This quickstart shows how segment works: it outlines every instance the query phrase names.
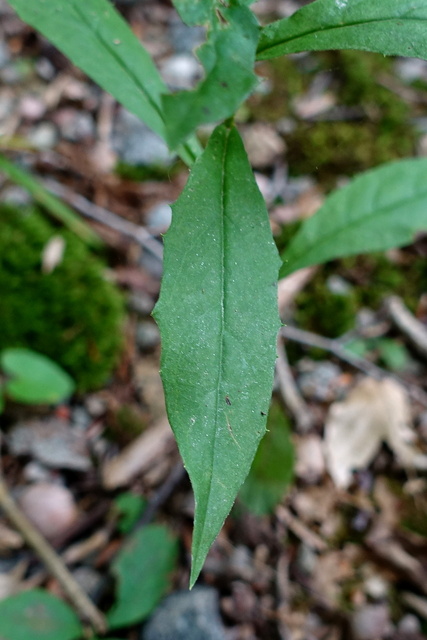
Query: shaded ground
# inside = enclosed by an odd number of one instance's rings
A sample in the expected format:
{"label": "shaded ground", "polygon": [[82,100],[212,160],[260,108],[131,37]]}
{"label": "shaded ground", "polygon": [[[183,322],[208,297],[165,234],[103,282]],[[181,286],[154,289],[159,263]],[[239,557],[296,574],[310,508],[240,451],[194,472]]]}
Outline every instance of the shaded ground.
{"label": "shaded ground", "polygon": [[[210,628],[229,640],[375,639],[416,640],[427,637],[427,560],[425,454],[427,446],[426,377],[426,241],[422,236],[412,246],[383,255],[360,257],[302,273],[278,287],[285,329],[276,379],[272,430],[292,427],[296,477],[270,515],[256,516],[239,500],[213,547],[199,582],[215,589],[211,604],[202,599],[193,606],[213,610]],[[105,242],[109,277],[122,289],[127,307],[123,352],[113,375],[101,390],[76,396],[70,405],[38,410],[9,406],[2,420],[4,432],[3,471],[11,491],[33,519],[46,505],[52,486],[66,488],[64,512],[40,519],[60,555],[103,611],[111,604],[112,583],[107,568],[125,539],[114,505],[118,495],[133,495],[123,510],[136,512],[136,520],[166,524],[179,540],[179,564],[170,579],[170,592],[187,588],[193,508],[192,494],[168,426],[159,376],[159,334],[150,314],[160,289],[162,234],[170,222],[170,206],[186,182],[186,169],[143,127],[75,69],[54,48],[19,21],[3,2],[0,6],[0,151],[38,176],[43,183],[77,208],[81,215],[98,219],[93,225]],[[314,213],[330,188],[344,184],[354,173],[394,158],[426,154],[427,63],[347,52],[297,56],[260,67],[261,86],[239,114],[239,122],[260,187],[268,203],[277,244],[282,250],[300,220]],[[191,86],[200,72],[191,52],[203,34],[183,28],[168,3],[123,3],[122,10],[175,89]],[[49,576],[5,518],[0,520],[0,594],[5,597],[25,587],[43,586],[55,594],[62,594],[58,582]],[[0,200],[23,208],[32,201],[27,192],[0,173]],[[297,2],[259,2],[256,6],[262,20],[292,11]],[[115,635],[126,639],[164,637],[135,624]],[[390,387],[378,385],[376,365],[398,377]],[[373,450],[355,462],[352,454],[368,442]],[[31,487],[39,482],[41,494],[24,501]],[[347,449],[348,428],[353,431],[353,446]],[[355,388],[347,403],[336,406]],[[294,325],[310,333],[292,332]],[[222,620],[214,620],[216,608]]]}

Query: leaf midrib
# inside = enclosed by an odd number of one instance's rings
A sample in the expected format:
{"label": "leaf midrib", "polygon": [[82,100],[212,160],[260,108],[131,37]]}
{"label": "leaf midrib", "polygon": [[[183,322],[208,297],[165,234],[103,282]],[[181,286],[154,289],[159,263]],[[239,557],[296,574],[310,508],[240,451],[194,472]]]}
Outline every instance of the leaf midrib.
{"label": "leaf midrib", "polygon": [[223,365],[224,339],[226,315],[225,285],[226,279],[225,248],[226,190],[226,182],[227,174],[226,169],[228,145],[231,131],[230,127],[227,131],[224,143],[221,166],[220,214],[220,223],[219,227],[220,235],[221,268],[220,279],[220,296],[221,318],[219,336],[219,363],[216,384],[216,391],[214,411],[215,411],[215,425],[214,436],[212,445],[211,464],[208,491],[205,510],[203,516],[203,531],[204,533],[206,522],[206,517],[212,493],[213,470],[215,466],[216,454],[216,447],[219,431],[219,417],[220,395],[222,385],[224,369]]}
{"label": "leaf midrib", "polygon": [[[322,28],[317,28],[308,30],[295,36],[283,39],[263,48],[260,46],[257,51],[257,54],[262,54],[278,47],[306,37],[312,35],[320,33],[326,33],[330,31],[339,30],[337,29],[343,30],[348,28],[378,23],[406,21],[411,22],[416,22],[425,21],[426,18],[399,17],[393,16],[389,18],[386,18],[356,21],[349,23],[329,26]],[[264,30],[266,33],[271,25],[268,25]]]}
{"label": "leaf midrib", "polygon": [[89,30],[96,34],[98,40],[104,49],[115,59],[119,66],[131,80],[139,89],[155,112],[157,113],[162,123],[164,123],[164,119],[162,110],[159,104],[157,104],[150,94],[141,83],[137,75],[124,63],[122,59],[103,37],[99,31],[94,29],[92,24],[88,21],[85,13],[81,11],[78,5],[74,2],[74,8],[80,19],[85,23]]}
{"label": "leaf midrib", "polygon": [[[336,236],[344,231],[347,233],[349,229],[357,228],[359,226],[365,224],[366,218],[373,216],[372,212],[368,212],[367,214],[354,220],[347,224],[344,224],[338,228],[321,237],[321,239],[317,236],[316,241],[310,243],[310,252],[314,244],[316,245],[316,249],[320,246],[328,243]],[[389,211],[401,207],[404,203],[409,206],[414,203],[423,198],[427,198],[427,189],[426,191],[415,195],[410,199],[402,197],[400,200],[380,209],[376,218],[381,218],[381,217],[389,214]],[[307,247],[297,253],[296,258],[292,259],[294,263],[298,262],[301,256],[307,253]],[[285,250],[284,255],[287,254]]]}

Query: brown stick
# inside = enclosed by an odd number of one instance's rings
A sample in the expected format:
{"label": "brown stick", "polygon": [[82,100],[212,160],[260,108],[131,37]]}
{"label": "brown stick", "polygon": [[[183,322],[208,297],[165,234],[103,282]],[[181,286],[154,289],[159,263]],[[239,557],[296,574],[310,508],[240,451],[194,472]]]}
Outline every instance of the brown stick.
{"label": "brown stick", "polygon": [[96,632],[102,634],[106,632],[107,626],[105,618],[86,594],[66,567],[56,552],[29,520],[16,503],[11,496],[4,479],[0,473],[0,505],[9,519],[21,534],[29,546],[33,548],[51,573],[58,581],[79,615],[84,620],[90,623]]}

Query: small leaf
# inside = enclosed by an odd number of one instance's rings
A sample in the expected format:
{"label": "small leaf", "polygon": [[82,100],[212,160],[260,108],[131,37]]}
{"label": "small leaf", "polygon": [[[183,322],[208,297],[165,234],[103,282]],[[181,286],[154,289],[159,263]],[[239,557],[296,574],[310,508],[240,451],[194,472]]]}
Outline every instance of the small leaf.
{"label": "small leaf", "polygon": [[330,195],[316,214],[304,222],[282,256],[284,263],[280,272],[281,278],[300,268],[325,262],[336,258],[375,251],[381,251],[410,244],[417,232],[427,229],[427,185],[425,178],[427,171],[427,158],[403,160],[386,164],[361,174],[347,185]]}
{"label": "small leaf", "polygon": [[248,509],[256,515],[262,516],[273,512],[276,505],[280,502],[293,478],[294,458],[294,448],[290,436],[290,428],[281,408],[274,404],[270,410],[267,425],[267,432],[261,442],[256,454],[249,474],[239,494],[239,498]]}
{"label": "small leaf", "polygon": [[120,518],[117,529],[122,533],[129,533],[140,517],[146,506],[146,500],[140,496],[131,492],[125,492],[120,494],[115,498],[114,503],[115,509],[120,513]]}
{"label": "small leaf", "polygon": [[195,492],[196,506],[191,584],[195,582],[210,546],[218,533],[249,470],[259,442],[265,431],[266,416],[270,399],[276,353],[276,337],[279,326],[277,306],[277,255],[273,242],[266,208],[253,176],[240,136],[235,128],[222,125],[215,130],[204,153],[195,165],[186,187],[173,209],[172,225],[165,238],[165,269],[160,298],[155,311],[162,335],[162,377],[165,389],[168,415]]}
{"label": "small leaf", "polygon": [[426,0],[331,0],[318,0],[303,7],[289,17],[269,24],[262,30],[258,50],[258,59],[267,59],[286,54],[310,50],[355,49],[377,52],[387,55],[398,55],[427,59],[427,4]]}
{"label": "small leaf", "polygon": [[184,140],[200,125],[215,122],[232,116],[244,99],[250,94],[257,82],[257,77],[253,70],[259,31],[258,24],[251,10],[243,6],[233,6],[229,8],[221,6],[221,15],[226,25],[215,24],[209,34],[209,39],[198,51],[198,56],[205,69],[206,76],[193,91],[185,91],[163,97],[163,104],[166,126],[167,141],[173,149]]}
{"label": "small leaf", "polygon": [[55,404],[70,396],[73,392],[75,385],[70,376],[58,365],[47,357],[26,349],[17,348],[4,350],[0,355],[0,363],[5,374],[11,378],[6,381],[5,390],[10,397],[19,402],[34,404]]}
{"label": "small leaf", "polygon": [[33,589],[5,599],[0,602],[0,640],[75,640],[82,636],[83,631],[77,617],[69,606],[46,591],[39,589]]}
{"label": "small leaf", "polygon": [[118,628],[139,622],[149,615],[164,594],[169,585],[169,575],[175,566],[177,554],[177,543],[166,527],[157,525],[149,525],[137,531],[122,549],[113,564],[112,569],[118,580],[118,589],[116,602],[108,614],[108,620],[110,628]]}

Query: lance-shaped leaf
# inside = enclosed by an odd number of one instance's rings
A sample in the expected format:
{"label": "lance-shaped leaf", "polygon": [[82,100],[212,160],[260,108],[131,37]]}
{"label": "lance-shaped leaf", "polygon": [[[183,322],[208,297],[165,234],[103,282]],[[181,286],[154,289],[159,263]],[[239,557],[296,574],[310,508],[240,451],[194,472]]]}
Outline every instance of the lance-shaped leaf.
{"label": "lance-shaped leaf", "polygon": [[267,59],[281,55],[309,50],[356,49],[384,53],[382,54],[416,57],[427,59],[427,0],[317,0],[300,9],[288,18],[271,23],[262,30],[258,50],[258,59]]}
{"label": "lance-shaped leaf", "polygon": [[165,119],[167,140],[172,149],[183,141],[200,125],[218,121],[232,116],[257,83],[257,77],[253,70],[259,33],[259,28],[253,13],[245,6],[234,6],[229,8],[222,7],[221,15],[225,25],[216,20],[210,33],[208,40],[198,51],[198,56],[205,70],[205,77],[193,91],[185,91],[163,97],[163,104]]}
{"label": "lance-shaped leaf", "polygon": [[[165,130],[161,102],[161,94],[167,93],[167,88],[147,51],[143,47],[128,25],[110,3],[106,0],[8,0],[9,4],[14,8],[22,19],[39,31],[88,75],[104,89],[109,92],[123,105],[142,120],[161,137],[165,139]],[[191,164],[200,152],[200,147],[195,140],[191,140],[179,152],[184,161]]]}
{"label": "lance-shaped leaf", "polygon": [[165,269],[160,300],[154,312],[162,333],[162,377],[165,389],[168,415],[194,489],[196,505],[191,584],[196,580],[210,546],[218,533],[249,470],[259,442],[264,433],[271,391],[276,353],[275,339],[279,325],[276,290],[278,258],[272,239],[266,208],[253,176],[240,136],[235,128],[222,125],[215,130],[203,155],[195,164],[185,190],[173,208],[173,221],[165,239]]}
{"label": "lance-shaped leaf", "polygon": [[392,162],[361,174],[346,186],[333,193],[314,216],[305,221],[285,251],[282,257],[284,262],[279,275],[284,276],[300,268],[338,258],[368,252],[385,250],[411,243],[416,233],[422,230],[427,230],[427,159],[423,158]]}

